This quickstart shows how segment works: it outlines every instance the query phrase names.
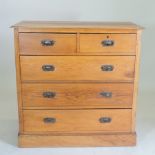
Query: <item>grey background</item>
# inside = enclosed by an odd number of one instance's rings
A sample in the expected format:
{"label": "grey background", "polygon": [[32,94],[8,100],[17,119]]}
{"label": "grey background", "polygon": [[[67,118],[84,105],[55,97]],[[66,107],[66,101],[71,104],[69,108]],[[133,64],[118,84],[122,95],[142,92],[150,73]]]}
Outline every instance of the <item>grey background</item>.
{"label": "grey background", "polygon": [[[152,141],[149,145],[150,139],[143,139],[147,135],[144,133],[155,134],[155,128],[153,125],[154,120],[155,82],[154,83],[155,75],[155,54],[154,47],[155,43],[154,39],[155,33],[155,0],[4,0],[0,0],[0,122],[0,140],[2,141],[2,145],[0,145],[0,152],[3,151],[7,154],[5,147],[9,145],[10,149],[16,149],[16,137],[18,125],[17,124],[17,105],[16,94],[15,71],[14,48],[13,33],[13,29],[10,28],[10,26],[22,20],[51,20],[84,21],[131,21],[143,26],[145,29],[142,35],[142,42],[141,59],[140,72],[139,93],[138,112],[137,119],[138,117],[137,129],[141,135],[140,137],[145,141],[141,141],[139,140],[138,150],[134,148],[128,149],[121,148],[117,151],[125,152],[130,154],[133,151],[138,151],[135,153],[144,153],[145,149],[151,153],[155,153],[153,146],[154,143],[152,134],[149,138],[152,138]],[[87,151],[91,154],[95,154],[93,150],[85,150],[85,152],[78,152],[78,149],[76,153],[83,154],[87,154]],[[96,154],[109,150],[103,147],[103,150],[97,151],[96,149]],[[109,153],[110,154],[116,153],[116,151],[112,149]],[[60,151],[54,153],[65,154],[65,152],[58,150]],[[72,149],[67,153],[75,153]],[[31,154],[31,150],[30,152],[25,152]],[[145,142],[148,147],[146,147]],[[144,149],[143,144],[145,147]]]}

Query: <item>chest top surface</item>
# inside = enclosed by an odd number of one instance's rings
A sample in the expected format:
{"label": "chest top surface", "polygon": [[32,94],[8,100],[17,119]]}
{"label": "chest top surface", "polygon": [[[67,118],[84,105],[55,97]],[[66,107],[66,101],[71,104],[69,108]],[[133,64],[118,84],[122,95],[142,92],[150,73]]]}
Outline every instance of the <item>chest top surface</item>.
{"label": "chest top surface", "polygon": [[12,26],[19,29],[19,33],[20,31],[22,32],[37,31],[35,32],[42,31],[54,31],[77,32],[75,31],[82,32],[88,32],[90,31],[99,32],[97,33],[102,32],[109,30],[113,32],[126,32],[133,33],[144,28],[135,24],[131,22],[90,22],[74,21],[76,22],[70,21],[22,21]]}

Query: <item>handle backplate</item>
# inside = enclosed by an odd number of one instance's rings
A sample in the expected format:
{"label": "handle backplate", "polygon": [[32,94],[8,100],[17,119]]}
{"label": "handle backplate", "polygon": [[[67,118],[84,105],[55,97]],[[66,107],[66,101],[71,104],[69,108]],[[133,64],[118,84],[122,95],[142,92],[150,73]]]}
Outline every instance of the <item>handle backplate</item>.
{"label": "handle backplate", "polygon": [[101,68],[102,71],[113,71],[114,67],[113,65],[102,65]]}
{"label": "handle backplate", "polygon": [[112,92],[102,92],[99,94],[103,97],[107,98],[111,98],[112,96]]}
{"label": "handle backplate", "polygon": [[43,92],[43,94],[42,94],[44,98],[53,98],[57,95],[56,94],[55,92]]}
{"label": "handle backplate", "polygon": [[107,46],[105,47],[113,46],[114,45],[114,41],[112,40],[104,40],[101,42],[102,46]]}
{"label": "handle backplate", "polygon": [[100,119],[99,117],[99,122],[102,123],[109,123],[113,120],[109,117],[101,117]]}
{"label": "handle backplate", "polygon": [[42,68],[43,71],[54,71],[55,69],[56,68],[52,65],[43,65]]}
{"label": "handle backplate", "polygon": [[55,41],[53,40],[46,39],[41,41],[42,46],[53,46],[55,43]]}
{"label": "handle backplate", "polygon": [[56,122],[56,118],[51,117],[47,117],[43,119],[44,123],[55,123]]}

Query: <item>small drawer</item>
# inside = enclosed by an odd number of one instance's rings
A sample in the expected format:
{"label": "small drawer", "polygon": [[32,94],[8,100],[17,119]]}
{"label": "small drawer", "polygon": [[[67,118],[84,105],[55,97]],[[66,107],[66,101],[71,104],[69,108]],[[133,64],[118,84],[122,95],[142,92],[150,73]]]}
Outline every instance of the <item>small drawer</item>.
{"label": "small drawer", "polygon": [[80,37],[80,52],[90,53],[111,54],[122,54],[126,55],[130,53],[135,54],[136,48],[135,50],[136,44],[136,34],[81,34]]}
{"label": "small drawer", "polygon": [[23,55],[55,55],[68,54],[75,53],[76,51],[76,34],[61,34],[43,33],[19,33],[19,39],[20,53]]}
{"label": "small drawer", "polygon": [[61,80],[65,81],[66,80],[75,81],[79,80],[84,81],[90,80],[111,81],[133,81],[134,76],[134,72],[135,56],[81,56],[58,56],[60,57],[54,56],[22,56],[20,57],[21,63],[21,73],[22,81],[34,80],[43,81],[50,81],[57,80],[57,81]]}
{"label": "small drawer", "polygon": [[132,107],[133,93],[133,84],[129,83],[109,83],[105,84],[101,83],[58,83],[38,84],[34,83],[28,84],[29,83],[26,83],[22,84],[23,107],[26,108],[33,108],[37,109],[41,108],[52,109],[58,108],[57,109],[65,108],[63,109],[72,108],[130,108]]}
{"label": "small drawer", "polygon": [[131,130],[131,118],[132,110],[130,109],[112,109],[114,110],[108,109],[104,109],[106,110],[25,110],[23,111],[24,123],[24,132],[38,132],[42,133],[46,132],[68,132],[73,133],[92,132],[130,132]]}

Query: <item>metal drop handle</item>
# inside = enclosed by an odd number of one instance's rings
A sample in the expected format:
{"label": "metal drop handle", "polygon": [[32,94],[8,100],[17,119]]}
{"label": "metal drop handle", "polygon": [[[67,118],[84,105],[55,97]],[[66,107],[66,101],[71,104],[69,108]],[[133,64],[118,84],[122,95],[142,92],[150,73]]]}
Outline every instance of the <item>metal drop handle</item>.
{"label": "metal drop handle", "polygon": [[44,98],[53,98],[57,95],[56,94],[55,92],[43,92],[43,94],[42,94]]}
{"label": "metal drop handle", "polygon": [[42,46],[52,46],[56,43],[55,42],[54,40],[50,40],[46,39],[47,40],[42,40],[41,42]]}
{"label": "metal drop handle", "polygon": [[44,123],[55,123],[56,122],[56,118],[51,117],[47,117],[43,119]]}
{"label": "metal drop handle", "polygon": [[102,65],[101,68],[102,71],[113,71],[114,67],[113,65]]}
{"label": "metal drop handle", "polygon": [[102,123],[109,123],[113,120],[109,117],[101,117],[100,119],[99,117],[99,122]]}
{"label": "metal drop handle", "polygon": [[43,71],[54,71],[55,69],[56,68],[52,65],[43,65],[42,68]]}
{"label": "metal drop handle", "polygon": [[99,94],[103,97],[107,98],[111,98],[112,96],[112,92],[102,92]]}
{"label": "metal drop handle", "polygon": [[114,41],[112,40],[104,40],[101,42],[102,46],[107,46],[105,47],[113,46],[114,45]]}

